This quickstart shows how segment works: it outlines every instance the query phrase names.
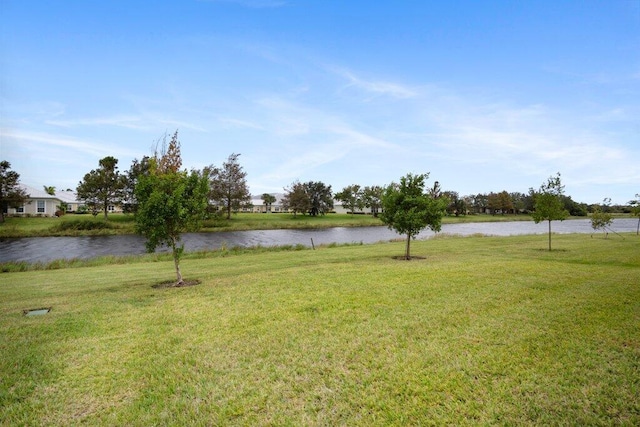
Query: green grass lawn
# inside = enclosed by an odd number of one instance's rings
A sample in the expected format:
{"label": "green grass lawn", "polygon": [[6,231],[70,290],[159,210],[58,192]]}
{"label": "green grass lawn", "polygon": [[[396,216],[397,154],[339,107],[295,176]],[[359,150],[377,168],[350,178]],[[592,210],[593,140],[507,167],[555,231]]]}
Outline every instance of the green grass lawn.
{"label": "green grass lawn", "polygon": [[[69,214],[59,218],[41,217],[32,217],[28,218],[12,217],[6,218],[5,223],[0,223],[0,238],[60,236],[99,235],[134,234],[134,215],[116,214],[110,214],[105,222],[102,215],[97,216]],[[382,221],[370,215],[330,214],[314,217],[308,215],[274,214],[248,213],[238,213],[228,220],[222,218],[203,221],[201,232],[279,229],[306,229],[340,227],[383,226]],[[458,217],[445,217],[442,223],[511,221],[524,220],[531,220],[530,215],[470,215]]]}
{"label": "green grass lawn", "polygon": [[[172,262],[145,257],[134,263],[0,274],[0,425],[276,425],[640,425],[640,239],[630,233],[623,239],[568,235],[554,235],[554,251],[547,252],[545,236],[441,238],[414,242],[411,253],[425,258],[402,262],[392,258],[403,253],[403,243],[326,247],[316,250],[215,252],[189,256],[181,264],[185,279],[201,279],[201,285],[182,288],[152,288],[156,284],[174,278]],[[26,317],[22,310],[52,306],[49,315]]]}

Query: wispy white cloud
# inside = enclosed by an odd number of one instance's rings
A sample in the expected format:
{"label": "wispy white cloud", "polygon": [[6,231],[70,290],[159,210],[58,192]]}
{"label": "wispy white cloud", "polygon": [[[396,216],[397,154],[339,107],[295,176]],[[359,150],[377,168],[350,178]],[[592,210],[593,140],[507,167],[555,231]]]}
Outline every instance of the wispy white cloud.
{"label": "wispy white cloud", "polygon": [[72,150],[72,152],[80,152],[88,154],[92,156],[101,157],[118,154],[128,156],[134,156],[138,153],[125,148],[118,148],[116,154],[112,144],[105,144],[83,140],[67,136],[40,132],[26,131],[19,131],[1,128],[1,131],[3,144],[18,144],[24,147],[36,150],[40,150],[46,147],[54,147],[63,150]]}
{"label": "wispy white cloud", "polygon": [[223,126],[231,128],[245,128],[257,130],[264,130],[263,126],[259,124],[249,120],[245,120],[228,117],[222,117],[218,118],[218,122],[222,124]]}
{"label": "wispy white cloud", "polygon": [[161,129],[165,127],[186,129],[190,129],[200,131],[206,131],[203,127],[193,124],[193,123],[175,119],[168,117],[164,114],[156,112],[147,112],[140,115],[120,115],[103,117],[83,118],[74,118],[49,120],[45,120],[44,123],[53,126],[66,128],[85,127],[93,127],[110,126],[142,131],[151,131]]}
{"label": "wispy white cloud", "polygon": [[348,88],[351,87],[356,88],[366,93],[370,96],[389,96],[395,98],[403,99],[415,97],[417,94],[415,90],[405,85],[393,82],[378,80],[368,80],[360,77],[351,71],[343,68],[330,67],[327,69],[347,80],[348,82],[344,88]]}

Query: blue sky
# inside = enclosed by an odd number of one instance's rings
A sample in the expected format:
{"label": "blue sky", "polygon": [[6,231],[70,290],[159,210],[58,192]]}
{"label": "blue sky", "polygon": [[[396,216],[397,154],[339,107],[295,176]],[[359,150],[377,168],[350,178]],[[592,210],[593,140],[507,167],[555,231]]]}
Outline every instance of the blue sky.
{"label": "blue sky", "polygon": [[10,161],[24,183],[39,188],[45,185],[75,189],[80,179],[106,156],[118,157],[121,172],[128,169],[132,160],[150,154],[156,140],[179,129],[184,167],[199,168],[212,164],[219,165],[232,153],[239,153],[252,193],[279,192],[294,181],[323,181],[337,191],[349,184],[385,185],[408,173],[430,172],[430,183],[437,179],[445,190],[458,191],[461,195],[537,188],[550,176],[560,171],[567,195],[580,202],[596,203],[607,197],[624,204],[640,192],[640,0],[574,1],[356,1],[305,0],[47,1],[0,0],[0,158]]}

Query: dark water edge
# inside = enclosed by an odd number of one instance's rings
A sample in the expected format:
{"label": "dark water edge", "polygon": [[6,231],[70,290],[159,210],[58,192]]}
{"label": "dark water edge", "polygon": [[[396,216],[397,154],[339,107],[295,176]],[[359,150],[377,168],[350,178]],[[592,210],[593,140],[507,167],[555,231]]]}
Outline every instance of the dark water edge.
{"label": "dark water edge", "polygon": [[[242,247],[298,245],[311,246],[313,241],[314,245],[331,244],[360,243],[367,244],[401,238],[403,237],[385,227],[373,227],[337,228],[305,230],[259,230],[209,233],[187,233],[182,236],[186,251],[213,250],[223,248]],[[114,236],[46,237],[0,239],[0,262],[21,261],[30,263],[45,262],[62,259],[87,259],[104,256],[140,255],[145,253],[144,238],[136,235],[118,235]],[[440,233],[467,236],[478,234],[493,236],[544,234],[548,232],[548,222],[536,224],[532,221],[444,224]],[[552,233],[594,233],[589,219],[552,221]],[[619,218],[614,220],[611,229],[614,233],[635,232],[638,220],[632,218]],[[434,236],[433,232],[426,230],[419,234],[418,239],[427,239]],[[168,250],[164,247],[159,252]]]}

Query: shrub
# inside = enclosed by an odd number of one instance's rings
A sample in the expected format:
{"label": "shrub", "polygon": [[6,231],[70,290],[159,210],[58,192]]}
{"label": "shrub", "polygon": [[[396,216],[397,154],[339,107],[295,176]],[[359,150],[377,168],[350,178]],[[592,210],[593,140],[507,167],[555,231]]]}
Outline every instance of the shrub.
{"label": "shrub", "polygon": [[78,219],[76,220],[70,220],[62,222],[51,227],[51,231],[57,232],[73,230],[81,231],[88,230],[95,230],[112,229],[115,227],[108,222],[104,221],[90,221]]}

